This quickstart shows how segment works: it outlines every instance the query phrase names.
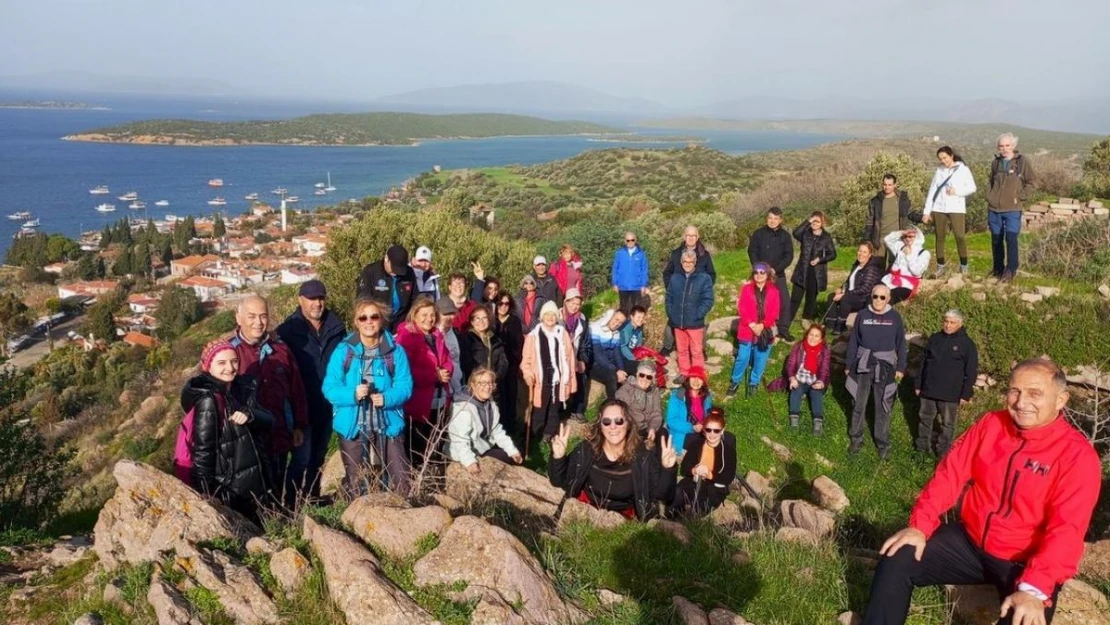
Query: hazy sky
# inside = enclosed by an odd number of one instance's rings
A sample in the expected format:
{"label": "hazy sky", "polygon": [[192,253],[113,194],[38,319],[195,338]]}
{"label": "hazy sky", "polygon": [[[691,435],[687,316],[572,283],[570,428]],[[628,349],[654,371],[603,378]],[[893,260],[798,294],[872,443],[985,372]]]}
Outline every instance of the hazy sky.
{"label": "hazy sky", "polygon": [[211,77],[257,95],[363,99],[424,87],[527,80],[574,82],[618,95],[646,97],[671,106],[684,106],[753,95],[798,97],[865,96],[879,91],[904,97],[1042,99],[1110,94],[1110,0],[649,0],[455,1],[407,0],[0,0],[0,76],[68,71],[124,76]]}

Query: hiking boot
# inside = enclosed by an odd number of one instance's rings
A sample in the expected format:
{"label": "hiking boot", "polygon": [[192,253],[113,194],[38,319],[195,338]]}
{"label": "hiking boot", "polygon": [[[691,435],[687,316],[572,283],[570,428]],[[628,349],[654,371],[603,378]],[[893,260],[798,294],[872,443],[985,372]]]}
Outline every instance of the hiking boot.
{"label": "hiking boot", "polygon": [[793,343],[796,339],[787,331],[780,334],[780,338],[787,343]]}
{"label": "hiking boot", "polygon": [[967,276],[969,272],[969,265],[967,264],[961,264],[959,267],[959,271],[962,276]]}
{"label": "hiking boot", "polygon": [[851,442],[848,449],[848,454],[851,456],[855,456],[860,452],[862,444],[858,442]]}
{"label": "hiking boot", "polygon": [[946,270],[946,266],[942,263],[937,263],[933,278],[938,279],[942,278]]}
{"label": "hiking boot", "polygon": [[730,400],[734,398],[739,388],[739,383],[732,383],[728,388],[726,395],[726,399]]}
{"label": "hiking boot", "polygon": [[788,416],[789,420],[789,427],[792,429],[797,429],[799,426],[800,416],[796,414],[791,414]]}
{"label": "hiking boot", "polygon": [[1009,270],[1005,270],[1001,275],[999,279],[999,283],[1012,283],[1015,278],[1015,274]]}
{"label": "hiking boot", "polygon": [[813,423],[812,434],[815,436],[823,436],[823,418],[819,417],[814,417]]}

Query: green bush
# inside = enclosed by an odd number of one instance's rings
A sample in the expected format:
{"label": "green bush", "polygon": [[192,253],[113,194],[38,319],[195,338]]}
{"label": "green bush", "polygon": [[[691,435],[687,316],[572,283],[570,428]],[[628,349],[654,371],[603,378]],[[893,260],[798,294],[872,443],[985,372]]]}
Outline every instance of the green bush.
{"label": "green bush", "polygon": [[1026,259],[1029,267],[1037,272],[1049,277],[1070,279],[1096,285],[1110,280],[1110,221],[1092,218],[1069,222],[1046,230],[1035,237],[1029,246]]}
{"label": "green bush", "polygon": [[836,213],[830,223],[829,230],[839,239],[847,240],[858,237],[862,239],[867,223],[870,199],[879,192],[883,176],[888,173],[896,174],[900,190],[907,191],[914,208],[919,209],[924,206],[924,197],[931,180],[931,172],[906,154],[878,153],[867,165],[861,173],[844,181]]}
{"label": "green bush", "polygon": [[1101,197],[1110,197],[1110,136],[1091,147],[1091,151],[1083,166],[1083,183],[1092,193]]}
{"label": "green bush", "polygon": [[74,453],[49,444],[36,430],[26,415],[19,413],[0,418],[0,520],[0,531],[6,532],[21,529],[37,529],[56,516],[59,504],[65,493],[64,482],[73,472],[70,462]]}

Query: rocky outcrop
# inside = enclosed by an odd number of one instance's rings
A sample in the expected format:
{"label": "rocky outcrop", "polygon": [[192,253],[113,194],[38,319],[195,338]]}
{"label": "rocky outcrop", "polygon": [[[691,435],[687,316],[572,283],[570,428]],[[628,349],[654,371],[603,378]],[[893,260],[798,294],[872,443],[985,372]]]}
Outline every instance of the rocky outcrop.
{"label": "rocky outcrop", "polygon": [[325,579],[332,599],[344,614],[348,623],[383,625],[439,625],[437,621],[383,574],[378,560],[367,548],[348,535],[321,525],[305,516],[303,536],[309,542],[323,565]]}
{"label": "rocky outcrop", "polygon": [[391,557],[402,559],[417,555],[419,541],[428,534],[439,536],[451,523],[451,516],[443,507],[435,506],[412,508],[398,495],[384,492],[370,494],[354,500],[343,514],[342,519],[362,540],[379,548]]}
{"label": "rocky outcrop", "polygon": [[470,625],[527,625],[527,621],[502,599],[494,593],[486,593],[477,603],[471,617]]}
{"label": "rocky outcrop", "polygon": [[286,548],[273,555],[270,560],[270,570],[274,578],[286,593],[293,593],[302,586],[311,568],[310,562],[294,548]]}
{"label": "rocky outcrop", "polygon": [[708,613],[708,621],[709,625],[752,625],[747,619],[724,608],[715,608]]}
{"label": "rocky outcrop", "polygon": [[565,495],[561,489],[551,486],[547,478],[524,467],[509,465],[490,458],[479,458],[480,473],[472,476],[458,463],[451,463],[446,470],[446,494],[466,505],[489,500],[503,502],[519,509],[536,515],[553,518]]}
{"label": "rocky outcrop", "polygon": [[628,519],[616,512],[597,508],[584,503],[576,499],[568,498],[564,503],[558,522],[558,528],[561,532],[568,525],[574,522],[583,522],[596,527],[610,529],[624,524]]}
{"label": "rocky outcrop", "polygon": [[103,507],[94,530],[96,552],[105,568],[111,569],[123,564],[157,560],[163,552],[186,545],[226,537],[241,541],[258,532],[256,527],[240,515],[220,505],[211,503],[176,478],[145,464],[124,460],[117,463],[113,473],[119,486],[114,495]]}
{"label": "rocky outcrop", "polygon": [[780,527],[775,534],[776,540],[814,546],[819,545],[819,538],[811,532],[802,528],[790,527]]}
{"label": "rocky outcrop", "polygon": [[158,625],[203,625],[199,619],[191,616],[189,603],[179,591],[168,583],[161,579],[160,575],[156,573],[147,594],[147,600],[155,612]]}
{"label": "rocky outcrop", "polygon": [[235,562],[231,557],[220,551],[183,545],[178,547],[174,565],[205,588],[215,593],[224,609],[238,623],[249,625],[258,625],[278,623],[280,619],[276,604],[263,588],[256,576],[245,566]]}
{"label": "rocky outcrop", "polygon": [[658,530],[671,535],[683,545],[689,545],[691,541],[691,536],[689,530],[682,524],[674,521],[658,519],[654,519],[648,522],[648,525]]}
{"label": "rocky outcrop", "polygon": [[326,495],[334,495],[339,492],[345,473],[340,453],[336,451],[329,456],[322,469],[321,478],[321,494]]}
{"label": "rocky outcrop", "polygon": [[743,513],[738,505],[733,501],[726,499],[722,504],[711,512],[708,517],[711,522],[720,527],[727,529],[742,525],[745,520]]}
{"label": "rocky outcrop", "polygon": [[821,507],[834,513],[839,513],[850,506],[850,501],[843,488],[829,477],[823,475],[816,478],[812,483],[811,492],[813,497]]}
{"label": "rocky outcrop", "polygon": [[1089,577],[1105,581],[1110,583],[1110,539],[1106,539],[1091,543],[1086,543],[1085,552],[1080,564],[1080,573]]}
{"label": "rocky outcrop", "polygon": [[555,589],[551,577],[518,539],[505,530],[472,516],[464,516],[456,519],[443,535],[439,545],[414,565],[415,582],[419,586],[468,582],[468,587],[459,595],[463,599],[482,597],[491,592],[496,594],[504,603],[521,607],[517,612],[528,625],[555,623],[580,623],[587,619],[580,609],[562,600]]}
{"label": "rocky outcrop", "polygon": [[835,518],[833,514],[802,500],[785,500],[780,503],[780,511],[783,526],[787,528],[797,528],[806,530],[820,538],[831,535],[835,528]]}
{"label": "rocky outcrop", "polygon": [[708,617],[705,611],[698,605],[680,596],[672,596],[672,604],[679,619],[683,625],[709,625]]}
{"label": "rocky outcrop", "polygon": [[[1096,589],[1078,580],[1067,581],[1057,598],[1057,608],[1053,620],[1053,625],[1110,625],[1110,602]],[[968,623],[995,623],[1001,607],[996,588],[990,584],[977,586],[947,586],[949,599],[954,605],[956,615]]]}

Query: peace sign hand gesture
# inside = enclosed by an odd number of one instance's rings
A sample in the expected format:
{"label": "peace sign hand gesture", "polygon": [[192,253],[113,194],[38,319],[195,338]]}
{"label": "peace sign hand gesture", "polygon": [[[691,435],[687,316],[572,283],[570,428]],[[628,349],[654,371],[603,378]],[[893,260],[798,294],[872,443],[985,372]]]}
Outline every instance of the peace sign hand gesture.
{"label": "peace sign hand gesture", "polygon": [[663,468],[670,469],[676,465],[677,459],[677,455],[673,445],[673,439],[669,436],[663,436],[661,439],[661,463]]}
{"label": "peace sign hand gesture", "polygon": [[563,458],[566,454],[570,430],[568,423],[561,423],[559,429],[559,433],[550,440],[552,458],[558,459]]}
{"label": "peace sign hand gesture", "polygon": [[484,280],[485,276],[485,272],[479,262],[472,262],[471,264],[473,273],[475,277],[479,280]]}

